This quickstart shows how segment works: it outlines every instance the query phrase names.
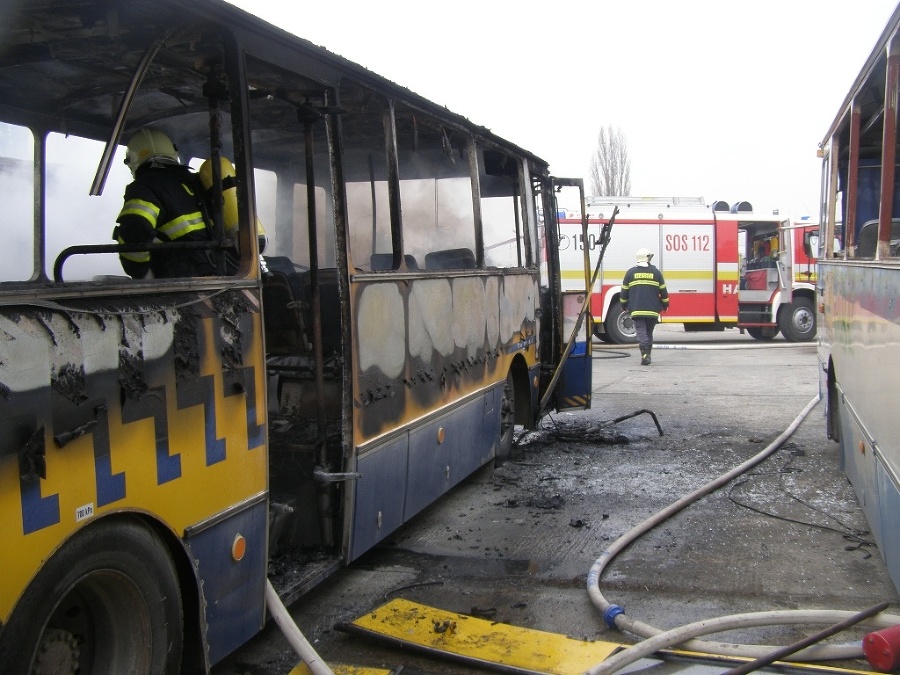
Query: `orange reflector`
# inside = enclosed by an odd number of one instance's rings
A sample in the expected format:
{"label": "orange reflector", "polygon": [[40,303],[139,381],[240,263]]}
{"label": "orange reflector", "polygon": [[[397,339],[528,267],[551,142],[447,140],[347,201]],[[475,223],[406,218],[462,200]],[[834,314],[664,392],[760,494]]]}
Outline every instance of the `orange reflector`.
{"label": "orange reflector", "polygon": [[233,560],[238,561],[242,560],[246,552],[246,539],[241,535],[237,533],[232,545],[232,556]]}

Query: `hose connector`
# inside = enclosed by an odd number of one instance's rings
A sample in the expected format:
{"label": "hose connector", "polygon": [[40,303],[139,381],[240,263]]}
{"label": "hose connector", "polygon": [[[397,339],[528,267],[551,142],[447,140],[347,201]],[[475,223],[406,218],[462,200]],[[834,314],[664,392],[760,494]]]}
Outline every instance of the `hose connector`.
{"label": "hose connector", "polygon": [[616,617],[625,613],[624,609],[617,605],[611,605],[603,614],[603,618],[609,628],[614,629],[616,628]]}

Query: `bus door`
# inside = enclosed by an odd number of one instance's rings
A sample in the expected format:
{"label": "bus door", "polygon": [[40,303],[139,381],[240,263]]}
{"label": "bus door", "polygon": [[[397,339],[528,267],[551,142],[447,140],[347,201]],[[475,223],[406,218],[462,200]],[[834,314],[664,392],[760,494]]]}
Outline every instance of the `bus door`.
{"label": "bus door", "polygon": [[[589,233],[583,179],[553,178],[554,207],[547,220],[551,222],[556,235],[548,238],[557,266],[550,273],[555,275],[554,285],[559,289],[562,335],[561,345],[554,375],[542,397],[541,411],[545,410],[552,396],[557,410],[590,409],[592,382],[592,321],[590,315],[590,291],[597,282],[592,263],[597,261],[603,249],[603,236]],[[579,290],[562,291],[559,278],[558,251],[559,244],[558,221],[560,210],[559,203],[569,204],[566,198],[573,202],[576,198],[581,217],[581,234],[574,238],[574,246],[581,252],[583,267],[583,284]]]}
{"label": "bus door", "polygon": [[[779,237],[779,223],[775,221],[747,221],[738,222],[745,239],[744,268],[742,274],[739,298],[742,304],[752,303],[763,304],[771,303],[777,293],[790,288],[790,256],[782,252],[783,247]],[[745,316],[741,321],[747,321]]]}

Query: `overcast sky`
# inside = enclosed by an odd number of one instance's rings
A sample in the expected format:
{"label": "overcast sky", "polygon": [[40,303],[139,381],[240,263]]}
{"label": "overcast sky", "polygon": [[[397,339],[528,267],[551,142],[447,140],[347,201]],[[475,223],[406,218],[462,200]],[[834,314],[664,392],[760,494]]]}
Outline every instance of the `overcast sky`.
{"label": "overcast sky", "polygon": [[896,5],[896,0],[587,0],[539,3],[531,0],[451,0],[447,2],[335,0],[325,3],[287,3],[282,0],[231,0],[234,4],[443,105],[547,160],[555,176],[583,177],[589,187],[589,164],[601,127],[618,127],[625,135],[631,160],[632,196],[703,197],[707,200],[750,201],[758,213],[777,208],[785,215],[818,217],[820,164],[815,151]]}

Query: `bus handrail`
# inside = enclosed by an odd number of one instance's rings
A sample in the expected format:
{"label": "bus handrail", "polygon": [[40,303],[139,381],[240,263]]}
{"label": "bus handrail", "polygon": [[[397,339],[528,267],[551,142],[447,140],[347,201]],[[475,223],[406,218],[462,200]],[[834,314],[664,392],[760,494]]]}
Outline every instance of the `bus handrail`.
{"label": "bus handrail", "polygon": [[153,251],[192,250],[202,249],[209,250],[225,250],[234,247],[234,243],[231,239],[220,242],[211,241],[179,242],[166,242],[146,244],[107,244],[77,245],[65,248],[57,257],[54,263],[53,274],[54,282],[63,282],[62,268],[67,259],[75,255],[83,255],[103,253],[112,253]]}

